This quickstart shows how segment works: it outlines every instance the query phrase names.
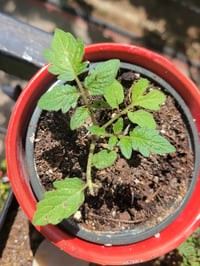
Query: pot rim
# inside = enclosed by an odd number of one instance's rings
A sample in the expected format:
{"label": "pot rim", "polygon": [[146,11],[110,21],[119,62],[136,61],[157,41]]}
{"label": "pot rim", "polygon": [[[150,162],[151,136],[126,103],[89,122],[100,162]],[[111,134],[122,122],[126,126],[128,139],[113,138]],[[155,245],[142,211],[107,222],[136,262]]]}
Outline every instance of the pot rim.
{"label": "pot rim", "polygon": [[[146,240],[131,245],[108,247],[91,243],[81,240],[63,232],[55,226],[51,225],[40,227],[36,227],[41,233],[57,246],[73,256],[82,259],[96,263],[103,264],[118,265],[138,263],[150,260],[166,253],[180,245],[198,226],[200,222],[200,176],[199,177],[195,189],[190,200],[180,215],[175,220],[175,221],[166,228],[156,237],[152,237]],[[27,177],[27,170],[23,164],[25,159],[24,148],[24,137],[28,124],[31,114],[36,105],[35,98],[37,99],[37,90],[43,92],[43,88],[49,86],[55,81],[55,77],[50,74],[47,69],[48,63],[31,79],[21,94],[16,104],[11,116],[6,141],[6,151],[8,166],[8,174],[16,197],[31,222],[36,209],[36,200]],[[85,60],[94,61],[114,58],[118,58],[123,61],[132,62],[150,69],[160,76],[165,80],[166,79],[171,86],[175,87],[188,106],[195,122],[198,132],[200,132],[200,91],[192,81],[178,70],[171,62],[160,55],[147,49],[131,45],[125,45],[119,44],[108,43],[91,45],[85,47]]]}
{"label": "pot rim", "polygon": [[[197,150],[198,142],[198,136],[196,128],[189,110],[181,97],[168,83],[161,78],[150,71],[129,63],[121,62],[120,68],[134,71],[151,80],[171,94],[179,105],[179,110],[184,118],[187,129],[188,139],[191,149],[195,154],[193,178],[183,199],[179,203],[178,199],[174,203],[170,205],[170,214],[164,216],[160,222],[153,226],[145,226],[146,222],[139,225],[134,226],[134,228],[116,232],[108,231],[99,231],[89,230],[65,218],[59,225],[61,229],[65,230],[71,234],[84,240],[98,244],[102,244],[106,246],[132,244],[144,240],[157,234],[174,221],[178,216],[186,205],[190,198],[197,182],[198,178],[200,159],[200,153],[198,148]],[[28,127],[26,141],[26,161],[32,187],[37,199],[41,200],[45,190],[40,181],[38,176],[34,158],[34,146],[33,139],[37,126],[38,121],[42,111],[39,107],[36,107],[31,118],[30,123]],[[65,83],[62,81],[57,81],[48,89],[50,90],[55,86]],[[155,216],[149,219],[154,225]],[[89,66],[93,67],[99,63],[94,63]]]}

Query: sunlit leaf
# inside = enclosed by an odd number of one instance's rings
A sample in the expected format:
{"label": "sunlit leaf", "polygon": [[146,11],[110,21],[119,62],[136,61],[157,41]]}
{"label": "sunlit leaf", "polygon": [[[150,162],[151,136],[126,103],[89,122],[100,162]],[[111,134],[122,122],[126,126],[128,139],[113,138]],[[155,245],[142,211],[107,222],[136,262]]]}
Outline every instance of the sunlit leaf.
{"label": "sunlit leaf", "polygon": [[106,86],[104,92],[105,90],[104,96],[109,105],[113,108],[118,108],[121,103],[123,102],[124,98],[124,91],[122,86],[117,80],[113,80],[115,81],[110,85]]}
{"label": "sunlit leaf", "polygon": [[120,141],[118,142],[118,146],[119,146],[122,153],[125,157],[125,158],[130,159],[132,152],[132,144],[130,138],[126,136],[122,137],[120,137]]}
{"label": "sunlit leaf", "polygon": [[123,119],[121,118],[119,119],[118,120],[115,124],[114,123],[113,130],[115,134],[119,134],[123,129]]}
{"label": "sunlit leaf", "polygon": [[54,35],[52,43],[52,50],[44,50],[44,56],[52,65],[47,68],[52,74],[57,75],[60,80],[70,81],[74,80],[76,76],[83,72],[87,66],[87,62],[82,62],[84,51],[84,46],[83,42],[81,38],[75,39],[71,33],[67,33],[59,29],[56,29]]}
{"label": "sunlit leaf", "polygon": [[146,79],[140,79],[140,80],[133,84],[132,89],[132,102],[134,102],[143,95],[147,88],[148,88],[149,84],[148,80]]}
{"label": "sunlit leaf", "polygon": [[88,130],[94,134],[98,136],[105,136],[106,134],[106,132],[104,128],[100,128],[99,126],[88,126],[87,129]]}
{"label": "sunlit leaf", "polygon": [[96,168],[100,169],[103,168],[110,166],[112,164],[113,164],[117,157],[117,153],[114,151],[102,150],[99,152],[94,154],[92,160],[92,162]]}
{"label": "sunlit leaf", "polygon": [[153,117],[153,115],[143,110],[138,110],[134,112],[128,112],[128,117],[131,122],[136,124],[140,126],[140,127],[144,127],[145,126],[151,128],[156,128],[156,123]]}
{"label": "sunlit leaf", "polygon": [[119,68],[120,61],[117,59],[112,59],[107,61],[106,61],[99,64],[97,66],[95,69],[91,69],[88,75],[85,79],[84,84],[86,88],[87,88],[90,95],[103,95],[104,93],[104,88],[112,84],[114,80],[116,75]]}
{"label": "sunlit leaf", "polygon": [[110,137],[109,140],[108,144],[108,148],[111,149],[115,146],[118,140],[116,136],[114,135]]}
{"label": "sunlit leaf", "polygon": [[74,130],[82,126],[86,119],[90,116],[90,112],[89,112],[88,108],[84,107],[79,107],[81,108],[76,109],[74,113],[71,118],[70,122],[70,126],[71,130]]}
{"label": "sunlit leaf", "polygon": [[149,85],[147,79],[140,79],[139,81],[135,83],[132,87],[132,102],[133,102],[135,106],[139,106],[152,110],[159,110],[160,108],[160,104],[164,103],[165,99],[166,101],[166,96],[161,92],[158,90],[152,90],[145,95],[143,95]]}
{"label": "sunlit leaf", "polygon": [[55,187],[57,189],[53,191],[49,191],[44,194],[44,199],[40,201],[37,205],[37,209],[34,216],[33,220],[33,224],[42,226],[48,224],[57,224],[63,220],[63,219],[67,218],[77,211],[84,200],[84,194],[83,189],[84,183],[78,178],[68,178],[64,180],[60,181],[53,182]]}
{"label": "sunlit leaf", "polygon": [[156,154],[160,154],[171,153],[175,152],[176,150],[173,145],[170,144],[167,139],[166,139],[159,135],[159,133],[157,130],[146,127],[141,127],[137,126],[134,130],[130,132],[130,138],[133,150],[137,150],[138,149],[143,156],[149,156],[150,151],[151,152]]}
{"label": "sunlit leaf", "polygon": [[166,97],[163,93],[158,90],[152,90],[147,94],[137,99],[137,101],[135,101],[135,105],[152,110],[159,110],[160,108],[160,106],[159,105],[165,102],[166,98]]}
{"label": "sunlit leaf", "polygon": [[44,94],[43,95],[38,102],[38,106],[42,109],[50,111],[57,111],[61,109],[63,113],[64,113],[68,112],[71,107],[75,107],[80,94],[77,92],[76,87],[68,85],[58,85],[60,86],[55,86],[52,90],[47,92]]}

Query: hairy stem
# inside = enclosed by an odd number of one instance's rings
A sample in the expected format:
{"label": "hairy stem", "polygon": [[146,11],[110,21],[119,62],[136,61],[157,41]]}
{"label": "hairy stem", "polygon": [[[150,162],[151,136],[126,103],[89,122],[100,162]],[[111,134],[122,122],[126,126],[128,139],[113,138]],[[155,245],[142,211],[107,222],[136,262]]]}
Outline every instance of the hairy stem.
{"label": "hairy stem", "polygon": [[80,90],[82,98],[83,98],[85,104],[86,104],[89,111],[90,112],[93,125],[97,125],[97,123],[96,119],[94,115],[94,113],[90,105],[85,91],[78,77],[75,77],[75,80]]}
{"label": "hairy stem", "polygon": [[118,113],[111,119],[102,126],[103,129],[104,127],[104,129],[108,127],[110,125],[115,121],[121,117],[123,115],[127,114],[127,113],[130,109],[134,107],[134,104],[132,103],[130,104],[124,109]]}
{"label": "hairy stem", "polygon": [[90,146],[88,159],[87,166],[86,174],[87,184],[89,188],[90,193],[92,194],[90,195],[94,195],[93,187],[94,185],[92,181],[91,171],[92,167],[92,158],[93,156],[96,143],[96,141],[94,137],[93,136]]}
{"label": "hairy stem", "polygon": [[[94,191],[93,189],[94,185],[92,181],[91,171],[92,167],[92,158],[93,156],[96,143],[96,141],[94,137],[92,137],[92,140],[90,146],[88,158],[87,164],[86,177],[87,183],[87,187],[89,187],[89,192],[90,190],[91,195],[94,195]],[[97,125],[97,122],[92,109],[88,100],[87,95],[78,77],[76,77],[75,80],[76,81],[81,93],[82,98],[88,109],[90,113],[90,115],[93,125]]]}

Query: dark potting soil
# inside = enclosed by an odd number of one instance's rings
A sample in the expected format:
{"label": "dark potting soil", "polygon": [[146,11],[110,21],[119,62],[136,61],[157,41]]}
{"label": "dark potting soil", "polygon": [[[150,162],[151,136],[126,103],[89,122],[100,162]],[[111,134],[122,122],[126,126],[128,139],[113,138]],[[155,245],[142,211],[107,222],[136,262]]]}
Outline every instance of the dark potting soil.
{"label": "dark potting soil", "polygon": [[[175,208],[179,206],[185,195],[193,174],[194,162],[193,154],[189,148],[188,139],[179,106],[171,96],[167,94],[167,100],[161,107],[159,111],[152,112],[157,123],[157,128],[160,132],[170,143],[176,147],[176,152],[171,154],[158,155],[152,154],[148,157],[143,157],[138,151],[134,151],[130,160],[125,159],[119,151],[117,161],[112,165],[104,169],[99,169],[93,168],[92,173],[93,181],[102,184],[99,188],[95,190],[95,196],[91,196],[87,190],[85,194],[86,198],[85,203],[81,206],[79,211],[69,219],[75,220],[82,226],[91,230],[108,231],[115,231],[132,228],[145,222],[152,226],[169,216]],[[42,184],[46,190],[52,190],[54,181],[72,177],[79,177],[84,181],[86,177],[85,174],[90,142],[90,137],[85,126],[84,126],[72,132],[69,127],[70,119],[73,109],[69,113],[63,114],[60,112],[49,112],[43,111],[40,118],[36,134],[34,155],[37,170]],[[139,74],[122,71],[118,78],[122,83],[127,93],[126,98],[128,103],[130,85],[136,80],[140,78]],[[101,111],[97,111],[96,114],[100,123],[105,123],[110,112]],[[151,83],[149,89],[153,88],[162,89]],[[99,144],[96,149],[97,151],[104,140],[100,139]],[[86,121],[90,125],[90,120]]]}

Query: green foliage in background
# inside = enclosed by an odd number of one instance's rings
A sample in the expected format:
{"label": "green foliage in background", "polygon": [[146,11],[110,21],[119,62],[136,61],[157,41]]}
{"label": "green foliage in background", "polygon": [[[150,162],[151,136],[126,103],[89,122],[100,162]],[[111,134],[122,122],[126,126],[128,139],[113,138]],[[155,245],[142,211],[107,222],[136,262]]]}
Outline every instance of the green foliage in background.
{"label": "green foliage in background", "polygon": [[2,179],[3,173],[4,175],[7,171],[7,167],[6,160],[4,160],[1,162],[0,171],[0,211],[1,211],[4,205],[5,200],[7,199],[10,187],[11,186],[7,183],[3,183]]}
{"label": "green foliage in background", "polygon": [[181,266],[199,266],[200,264],[200,227],[198,227],[196,231],[181,245],[178,248],[178,250],[183,259],[183,261],[181,264]]}

